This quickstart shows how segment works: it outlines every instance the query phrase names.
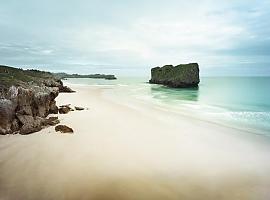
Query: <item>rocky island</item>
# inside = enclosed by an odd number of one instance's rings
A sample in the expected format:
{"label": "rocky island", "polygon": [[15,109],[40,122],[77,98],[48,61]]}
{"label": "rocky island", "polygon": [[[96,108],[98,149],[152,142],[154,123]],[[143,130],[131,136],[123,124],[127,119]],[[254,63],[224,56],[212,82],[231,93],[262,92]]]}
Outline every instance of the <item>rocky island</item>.
{"label": "rocky island", "polygon": [[93,74],[85,75],[75,74],[59,73],[55,73],[55,76],[61,79],[70,78],[86,78],[99,79],[112,80],[116,80],[117,78],[116,79],[115,75],[98,74]]}
{"label": "rocky island", "polygon": [[59,92],[75,92],[62,84],[62,81],[54,76],[52,73],[35,70],[24,70],[6,66],[0,66],[0,134],[9,134],[14,133],[27,134],[41,130],[45,126],[58,123],[56,118],[45,118],[50,114],[57,114],[58,110],[55,99],[58,96]]}
{"label": "rocky island", "polygon": [[181,64],[176,66],[170,65],[166,65],[162,67],[156,67],[151,69],[151,79],[148,83],[160,84],[165,85],[169,87],[179,88],[192,87],[197,87],[200,81],[199,74],[199,65],[196,63],[192,63],[188,64]]}

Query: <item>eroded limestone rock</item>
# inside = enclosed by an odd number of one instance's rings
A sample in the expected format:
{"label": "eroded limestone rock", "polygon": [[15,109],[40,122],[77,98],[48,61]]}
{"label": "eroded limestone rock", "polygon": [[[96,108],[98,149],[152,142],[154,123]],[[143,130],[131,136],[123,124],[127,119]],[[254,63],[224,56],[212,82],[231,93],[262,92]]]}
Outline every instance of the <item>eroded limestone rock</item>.
{"label": "eroded limestone rock", "polygon": [[165,85],[171,87],[175,87],[175,88],[179,87],[183,88],[188,87],[197,87],[200,81],[199,74],[199,65],[196,63],[192,63],[188,64],[181,64],[176,66],[170,65],[166,65],[162,67],[158,67],[154,68],[151,69],[151,80],[148,82],[152,83]]}

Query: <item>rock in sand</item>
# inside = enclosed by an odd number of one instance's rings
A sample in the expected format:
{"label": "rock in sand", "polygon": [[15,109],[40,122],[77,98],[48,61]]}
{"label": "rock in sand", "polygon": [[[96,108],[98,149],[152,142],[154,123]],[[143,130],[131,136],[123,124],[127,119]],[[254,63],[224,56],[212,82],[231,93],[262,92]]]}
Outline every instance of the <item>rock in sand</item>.
{"label": "rock in sand", "polygon": [[57,125],[55,128],[56,133],[57,132],[66,133],[73,133],[73,129],[65,125]]}
{"label": "rock in sand", "polygon": [[75,110],[82,111],[80,110],[84,110],[84,108],[82,107],[75,106]]}

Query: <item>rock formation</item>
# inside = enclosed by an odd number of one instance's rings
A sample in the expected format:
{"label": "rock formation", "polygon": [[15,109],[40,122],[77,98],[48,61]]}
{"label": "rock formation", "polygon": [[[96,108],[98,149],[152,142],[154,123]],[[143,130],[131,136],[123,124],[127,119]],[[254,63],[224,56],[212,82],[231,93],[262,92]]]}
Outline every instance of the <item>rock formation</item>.
{"label": "rock formation", "polygon": [[182,88],[189,87],[197,87],[200,81],[199,76],[199,65],[196,63],[192,63],[188,64],[181,64],[176,66],[170,65],[166,65],[162,67],[156,67],[151,69],[151,80],[148,82],[152,83],[165,85],[171,87],[178,88],[178,87]]}
{"label": "rock formation", "polygon": [[66,133],[73,133],[73,129],[65,125],[57,125],[55,128],[56,133],[57,132]]}
{"label": "rock formation", "polygon": [[44,127],[51,124],[55,124],[57,121],[51,119],[49,122],[46,118],[50,113],[57,114],[59,109],[56,105],[55,99],[63,87],[62,81],[54,77],[51,73],[34,70],[25,70],[4,66],[0,66],[0,134],[9,134],[14,133],[27,134],[35,132],[40,130]]}
{"label": "rock formation", "polygon": [[63,87],[59,88],[59,92],[62,93],[74,93],[75,91],[70,88],[66,86],[61,86]]}
{"label": "rock formation", "polygon": [[70,111],[74,111],[73,110],[70,106],[71,105],[62,105],[61,107],[60,105],[59,112],[61,114],[66,114]]}

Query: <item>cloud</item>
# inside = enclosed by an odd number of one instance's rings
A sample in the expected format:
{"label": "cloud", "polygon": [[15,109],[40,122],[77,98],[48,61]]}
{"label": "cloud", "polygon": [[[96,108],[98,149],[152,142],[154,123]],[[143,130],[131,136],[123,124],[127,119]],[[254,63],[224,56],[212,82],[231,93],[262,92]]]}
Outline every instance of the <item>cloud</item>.
{"label": "cloud", "polygon": [[90,70],[115,70],[117,65],[117,70],[127,72],[131,69],[139,69],[145,73],[152,66],[161,65],[170,63],[175,64],[186,62],[199,62],[204,72],[220,70],[220,73],[233,70],[234,66],[238,74],[238,68],[248,63],[257,63],[258,72],[270,66],[270,39],[269,12],[270,6],[269,1],[265,0],[255,2],[250,0],[243,0],[235,1],[231,0],[220,2],[209,0],[198,1],[194,0],[188,1],[172,0],[165,2],[151,0],[123,1],[72,0],[67,2],[63,0],[55,1],[51,0],[45,1],[37,1],[33,0],[17,1],[11,0],[1,3],[0,11],[0,59],[3,64],[32,66],[39,65],[46,66],[50,69],[57,69],[51,66],[57,66],[61,69],[65,66],[74,65],[73,71],[78,69]]}

